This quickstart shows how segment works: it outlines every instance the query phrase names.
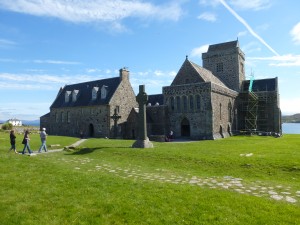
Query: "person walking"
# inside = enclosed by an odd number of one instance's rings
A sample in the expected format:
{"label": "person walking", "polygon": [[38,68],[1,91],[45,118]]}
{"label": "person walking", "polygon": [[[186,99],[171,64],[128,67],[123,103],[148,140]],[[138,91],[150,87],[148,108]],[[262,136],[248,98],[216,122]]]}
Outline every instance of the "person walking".
{"label": "person walking", "polygon": [[32,152],[30,148],[29,141],[30,143],[29,132],[30,131],[26,130],[24,136],[22,143],[23,145],[24,143],[24,147],[22,153],[23,154],[25,154],[26,149],[26,147],[30,155]]}
{"label": "person walking", "polygon": [[47,139],[46,128],[42,128],[42,130],[40,134],[40,136],[42,144],[40,147],[38,152],[41,153],[42,149],[46,150],[44,151],[47,152],[46,139]]}
{"label": "person walking", "polygon": [[15,153],[19,153],[16,151],[16,136],[13,129],[12,131],[11,129],[10,133],[10,137],[11,149],[10,147],[9,152],[12,150],[14,150]]}

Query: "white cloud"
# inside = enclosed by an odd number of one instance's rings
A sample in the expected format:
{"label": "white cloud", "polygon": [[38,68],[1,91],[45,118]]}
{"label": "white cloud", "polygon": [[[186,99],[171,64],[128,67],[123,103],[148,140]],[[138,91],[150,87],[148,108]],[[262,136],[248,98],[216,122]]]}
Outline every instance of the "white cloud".
{"label": "white cloud", "polygon": [[56,60],[33,60],[34,63],[43,64],[57,64],[72,65],[76,65],[81,63],[78,62],[62,61]]}
{"label": "white cloud", "polygon": [[0,39],[0,48],[7,48],[12,47],[16,45],[16,43],[12,41],[4,39]]}
{"label": "white cloud", "polygon": [[252,52],[260,52],[261,50],[260,44],[256,42],[249,42],[249,43],[243,46],[242,47],[243,51],[247,54],[251,53]]}
{"label": "white cloud", "polygon": [[205,20],[207,21],[214,22],[217,20],[217,16],[214,14],[209,12],[205,12],[203,13],[196,18],[200,19]]}
{"label": "white cloud", "polygon": [[15,118],[23,120],[36,120],[40,118],[40,116],[45,114],[49,111],[49,107],[52,103],[53,102],[48,102],[42,101],[44,102],[31,102],[29,107],[27,102],[9,102],[5,103],[5,107],[0,107],[0,118],[6,120],[10,119],[11,118]]}
{"label": "white cloud", "polygon": [[300,22],[298,22],[293,28],[290,33],[295,44],[300,45]]}
{"label": "white cloud", "polygon": [[237,36],[239,37],[246,36],[248,32],[249,31],[242,31],[240,32],[239,32]]}
{"label": "white cloud", "polygon": [[202,53],[207,52],[209,45],[207,44],[208,45],[204,45],[197,48],[192,49],[191,53],[191,57],[200,57],[200,58],[202,57]]}
{"label": "white cloud", "polygon": [[[254,11],[265,9],[270,7],[271,5],[271,4],[270,0],[229,0],[228,3],[237,9],[242,10],[256,10]],[[199,3],[203,5],[209,5],[215,7],[221,4],[222,4],[220,0],[199,0]]]}
{"label": "white cloud", "polygon": [[260,60],[269,61],[269,65],[271,66],[284,67],[289,67],[300,66],[300,55],[286,54],[286,55],[267,57],[249,57],[246,59],[251,60]]}
{"label": "white cloud", "polygon": [[235,7],[235,8],[243,10],[256,10],[254,11],[265,9],[270,7],[271,5],[270,0],[230,0],[229,3]]}
{"label": "white cloud", "polygon": [[41,74],[37,75],[27,74],[18,74],[4,73],[0,73],[0,89],[7,89],[30,90],[56,90],[60,87],[66,84],[70,84],[84,82],[99,79],[105,78],[105,76],[100,76],[94,77],[96,76],[82,75],[55,75]]}
{"label": "white cloud", "polygon": [[49,0],[13,0],[15,1],[7,0],[2,0],[0,3],[0,8],[16,12],[34,15],[37,16],[44,16],[58,18],[62,20],[78,23],[95,22],[109,22],[120,21],[128,17],[141,18],[150,18],[164,20],[178,20],[182,14],[182,11],[179,4],[174,1],[168,4],[156,5],[138,0],[96,0],[92,1],[78,0],[55,0],[57,1]]}

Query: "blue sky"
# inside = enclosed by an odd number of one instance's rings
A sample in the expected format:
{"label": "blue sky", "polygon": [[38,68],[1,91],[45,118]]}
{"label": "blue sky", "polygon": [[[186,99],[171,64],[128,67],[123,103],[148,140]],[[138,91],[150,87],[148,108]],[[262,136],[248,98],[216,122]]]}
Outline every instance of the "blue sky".
{"label": "blue sky", "polygon": [[284,115],[300,113],[300,7],[300,0],[182,0],[54,0],[0,0],[0,121],[15,118],[23,120],[34,120],[47,113],[58,92],[59,88],[69,84],[118,76],[118,70],[123,67],[128,67],[130,71],[130,79],[136,94],[140,84],[145,84],[147,94],[157,94],[162,92],[162,87],[170,85],[186,56],[198,65],[202,65],[201,53],[206,51],[209,44],[214,44],[238,39],[242,50],[246,55],[246,72],[248,80],[252,71],[256,79],[279,77],[279,83],[281,108]]}

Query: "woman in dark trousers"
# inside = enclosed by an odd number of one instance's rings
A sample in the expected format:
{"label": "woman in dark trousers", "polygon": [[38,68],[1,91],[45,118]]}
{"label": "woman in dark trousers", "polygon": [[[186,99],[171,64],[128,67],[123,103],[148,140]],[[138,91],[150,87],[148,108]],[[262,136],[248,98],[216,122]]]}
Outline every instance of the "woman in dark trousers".
{"label": "woman in dark trousers", "polygon": [[24,143],[24,147],[22,153],[23,154],[25,154],[26,147],[27,148],[30,155],[32,152],[30,148],[29,141],[30,143],[29,132],[30,131],[26,130],[24,136],[22,143],[23,145]]}
{"label": "woman in dark trousers", "polygon": [[11,130],[10,133],[10,137],[11,149],[10,147],[9,152],[12,150],[14,150],[15,153],[19,153],[16,151],[16,144],[15,146],[16,141],[16,137],[14,131],[15,130]]}

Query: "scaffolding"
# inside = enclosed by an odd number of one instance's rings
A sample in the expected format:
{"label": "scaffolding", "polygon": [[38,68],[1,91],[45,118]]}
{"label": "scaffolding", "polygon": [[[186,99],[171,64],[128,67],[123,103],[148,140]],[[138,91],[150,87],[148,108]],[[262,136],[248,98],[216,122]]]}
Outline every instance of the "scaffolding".
{"label": "scaffolding", "polygon": [[251,132],[256,132],[257,130],[257,119],[258,101],[258,97],[252,90],[253,85],[254,77],[253,73],[251,73],[251,77],[248,90],[247,101],[246,109],[245,124],[245,130]]}
{"label": "scaffolding", "polygon": [[246,109],[245,126],[245,130],[251,132],[255,132],[257,129],[257,120],[258,102],[258,96],[254,93],[251,91],[249,91],[248,94],[247,104]]}

